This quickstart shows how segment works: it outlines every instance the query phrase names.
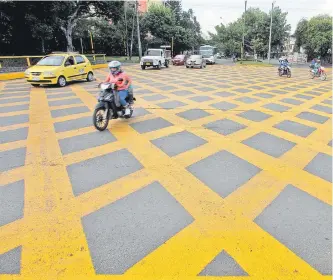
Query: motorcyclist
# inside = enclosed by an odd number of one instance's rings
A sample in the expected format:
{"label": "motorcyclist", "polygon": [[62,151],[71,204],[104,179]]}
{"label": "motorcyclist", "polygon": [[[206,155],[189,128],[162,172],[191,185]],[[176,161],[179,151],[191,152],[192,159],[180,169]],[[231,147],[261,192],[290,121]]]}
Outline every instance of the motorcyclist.
{"label": "motorcyclist", "polygon": [[130,110],[129,105],[126,100],[126,96],[127,98],[129,94],[129,89],[131,89],[131,79],[121,68],[121,63],[118,61],[111,61],[108,65],[109,70],[110,68],[110,73],[107,77],[105,81],[106,82],[111,83],[115,83],[117,86],[117,88],[121,105],[125,108],[125,116],[130,115]]}
{"label": "motorcyclist", "polygon": [[318,59],[314,65],[314,72],[317,76],[319,70],[321,67],[321,61]]}

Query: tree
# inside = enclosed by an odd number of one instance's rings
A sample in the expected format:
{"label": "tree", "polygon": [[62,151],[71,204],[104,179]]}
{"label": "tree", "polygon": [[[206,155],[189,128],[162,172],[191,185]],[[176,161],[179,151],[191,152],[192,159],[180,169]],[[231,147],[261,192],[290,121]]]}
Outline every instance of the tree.
{"label": "tree", "polygon": [[169,44],[174,37],[174,52],[177,53],[198,46],[203,41],[200,30],[200,25],[197,21],[192,10],[182,12],[181,5],[178,1],[167,1],[165,6],[158,4],[150,4],[148,12],[144,15],[143,24],[152,37],[149,41],[152,44],[165,43]]}
{"label": "tree", "polygon": [[37,39],[41,41],[41,51],[44,55],[45,53],[45,40],[49,40],[52,39],[53,35],[53,28],[51,24],[48,24],[38,19],[33,15],[31,14],[27,14],[26,19],[29,24],[34,25],[34,28],[32,28],[32,37]]}
{"label": "tree", "polygon": [[306,38],[308,30],[308,20],[307,20],[303,18],[298,22],[294,35],[296,39],[295,45],[296,49],[296,50],[300,50],[300,48],[306,44]]}
{"label": "tree", "polygon": [[78,20],[83,18],[100,17],[116,22],[119,20],[124,9],[123,3],[119,1],[87,1],[79,0],[77,1],[52,1],[51,13],[54,20],[58,25],[63,32],[65,36],[67,44],[67,51],[73,51],[73,42],[72,40],[73,30],[77,24]]}
{"label": "tree", "polygon": [[[249,8],[242,16],[235,21],[225,26],[222,24],[215,27],[215,34],[209,33],[212,43],[220,47],[227,56],[233,53],[239,54],[241,47],[243,31],[243,20],[245,16],[245,49],[248,51],[254,51],[264,56],[268,48],[268,44],[270,20],[270,15],[257,8]],[[287,37],[290,30],[290,26],[286,20],[287,13],[283,13],[279,7],[275,7],[273,13],[272,42],[272,48],[281,49]]]}
{"label": "tree", "polygon": [[324,58],[327,57],[331,61],[331,54],[328,53],[331,48],[332,44],[332,17],[328,15],[320,15],[313,17],[309,20],[303,19],[298,23],[294,35],[296,38],[296,45],[298,48],[303,47],[308,55],[308,57],[320,56]]}

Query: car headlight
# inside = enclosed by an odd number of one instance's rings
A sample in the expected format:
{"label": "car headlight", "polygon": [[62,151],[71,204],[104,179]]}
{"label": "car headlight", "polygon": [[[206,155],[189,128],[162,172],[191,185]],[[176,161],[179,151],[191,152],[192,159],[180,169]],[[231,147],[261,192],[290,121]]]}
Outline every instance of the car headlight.
{"label": "car headlight", "polygon": [[154,64],[158,64],[158,60],[154,59],[153,62]]}
{"label": "car headlight", "polygon": [[53,72],[47,71],[43,73],[44,77],[52,77],[56,75],[53,73]]}
{"label": "car headlight", "polygon": [[31,72],[27,69],[24,73],[25,75],[29,75],[30,73]]}
{"label": "car headlight", "polygon": [[214,56],[211,56],[210,59],[214,59]]}

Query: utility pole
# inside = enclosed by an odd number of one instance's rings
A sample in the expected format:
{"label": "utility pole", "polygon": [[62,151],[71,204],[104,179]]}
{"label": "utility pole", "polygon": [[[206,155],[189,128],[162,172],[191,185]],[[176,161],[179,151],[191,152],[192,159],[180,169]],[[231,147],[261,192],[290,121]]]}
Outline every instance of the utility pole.
{"label": "utility pole", "polygon": [[140,32],[139,17],[139,4],[137,0],[136,3],[136,10],[137,26],[138,42],[139,59],[141,60],[142,54],[141,40],[140,36]]}
{"label": "utility pole", "polygon": [[81,48],[81,52],[83,55],[83,47],[82,38],[80,38]]}
{"label": "utility pole", "polygon": [[270,27],[269,42],[268,58],[268,63],[270,63],[271,51],[271,41],[272,29],[272,25],[273,13],[274,5],[275,1],[272,2],[271,16]]}
{"label": "utility pole", "polygon": [[134,34],[135,21],[136,15],[136,3],[134,6],[133,20],[132,23],[131,41],[130,52],[130,61],[132,57],[133,46]]}
{"label": "utility pole", "polygon": [[245,41],[245,20],[246,12],[247,4],[247,0],[245,0],[245,10],[243,20],[243,32],[242,41],[241,56],[241,57],[242,62],[244,57]]}
{"label": "utility pole", "polygon": [[173,58],[173,54],[174,50],[173,52],[174,44],[174,37],[172,37],[171,51],[171,55]]}
{"label": "utility pole", "polygon": [[128,34],[127,19],[127,3],[128,5],[127,1],[124,1],[124,11],[125,25],[125,29],[126,45],[126,55],[129,56],[129,51],[128,38]]}

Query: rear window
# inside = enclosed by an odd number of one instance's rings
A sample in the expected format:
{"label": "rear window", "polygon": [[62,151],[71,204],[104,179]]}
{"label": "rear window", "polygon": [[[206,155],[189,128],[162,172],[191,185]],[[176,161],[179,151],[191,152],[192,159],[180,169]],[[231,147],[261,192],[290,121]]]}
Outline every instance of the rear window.
{"label": "rear window", "polygon": [[184,55],[176,55],[175,58],[183,59],[184,57]]}
{"label": "rear window", "polygon": [[193,55],[189,58],[194,59],[201,59],[201,56],[199,55]]}
{"label": "rear window", "polygon": [[85,63],[85,59],[81,56],[75,56],[76,63],[78,64]]}

